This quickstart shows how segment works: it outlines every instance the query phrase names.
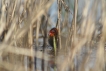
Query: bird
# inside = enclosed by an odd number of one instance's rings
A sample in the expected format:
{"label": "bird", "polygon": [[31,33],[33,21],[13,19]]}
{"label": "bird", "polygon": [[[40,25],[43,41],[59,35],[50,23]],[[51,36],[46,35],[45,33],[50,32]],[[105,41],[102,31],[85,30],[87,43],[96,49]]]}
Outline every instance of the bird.
{"label": "bird", "polygon": [[56,48],[58,45],[58,29],[54,27],[55,28],[52,28],[49,32],[48,42],[53,48],[54,46],[54,38],[55,40]]}
{"label": "bird", "polygon": [[[51,28],[51,30],[49,31],[48,38],[48,42],[49,44],[52,48],[54,50],[55,45],[54,47],[54,41],[56,45],[57,50],[56,51],[56,56],[55,54],[55,50],[54,53],[54,60],[52,57],[49,61],[49,63],[51,66],[52,67],[55,69],[56,67],[57,69],[59,65],[60,67],[62,60],[63,62],[66,55],[66,46],[65,48],[66,44],[66,37],[62,35],[57,34],[59,33],[57,28],[55,27]],[[62,37],[61,38],[61,50],[58,46],[59,42],[58,36]],[[54,40],[55,38],[55,41]]]}
{"label": "bird", "polygon": [[[51,47],[54,48],[54,41],[56,45],[57,50],[58,48],[59,50],[58,46],[59,42],[58,35],[58,29],[55,27],[53,27],[49,32],[48,38],[48,42]],[[61,48],[65,48],[66,42],[66,36],[65,38],[62,34],[60,37],[61,37]],[[55,38],[55,42],[54,40]]]}
{"label": "bird", "polygon": [[[45,48],[42,45],[39,48],[37,48],[38,51],[41,51],[42,53],[43,49],[45,49],[46,56],[49,58],[48,63],[51,68],[55,69],[55,67],[57,67],[57,63],[55,58],[54,47],[55,47],[54,45],[54,42],[55,42],[56,45],[56,48],[57,48],[57,54],[58,54],[59,51],[60,51],[58,47],[58,42],[60,42],[58,41],[58,29],[56,27],[54,27],[49,30],[49,32],[48,32],[48,43]],[[66,38],[62,36],[61,36],[61,44],[62,44],[62,48],[65,47],[65,43],[66,43]],[[54,39],[56,40],[54,41]],[[57,58],[57,55],[56,55]],[[59,51],[58,50],[59,50]]]}

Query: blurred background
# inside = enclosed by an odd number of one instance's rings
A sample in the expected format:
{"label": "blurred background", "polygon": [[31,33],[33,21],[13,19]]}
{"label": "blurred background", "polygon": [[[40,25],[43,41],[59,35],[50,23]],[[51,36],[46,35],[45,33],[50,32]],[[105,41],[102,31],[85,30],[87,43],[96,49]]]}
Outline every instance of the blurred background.
{"label": "blurred background", "polygon": [[[105,33],[106,27],[106,20],[105,22],[106,16],[106,0],[0,0],[0,71],[106,71],[106,49],[105,45],[106,39],[106,31]],[[51,29],[55,27],[58,29],[59,33],[58,37],[59,43],[58,49],[56,49],[57,53],[57,54],[54,53],[55,49],[51,46],[50,45],[48,41],[50,28]]]}

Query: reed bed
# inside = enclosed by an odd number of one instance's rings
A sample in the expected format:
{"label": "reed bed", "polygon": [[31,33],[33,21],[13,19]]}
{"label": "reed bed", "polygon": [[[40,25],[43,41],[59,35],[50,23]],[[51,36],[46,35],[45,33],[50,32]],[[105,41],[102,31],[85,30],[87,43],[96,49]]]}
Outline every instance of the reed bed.
{"label": "reed bed", "polygon": [[[106,1],[104,0],[92,0],[84,1],[84,6],[81,12],[81,14],[79,14],[80,9],[79,7],[80,3],[79,2],[80,0],[51,0],[1,0],[0,9],[0,71],[54,71],[102,71],[106,71],[106,50],[105,46],[106,34],[105,29],[106,31]],[[57,27],[59,32],[59,37],[58,35],[59,41],[58,51],[54,56],[54,53],[50,54],[48,54],[49,50],[47,50],[48,44],[48,40],[47,42],[48,36],[48,34],[49,30],[53,27]],[[50,12],[52,4],[57,1],[57,9],[56,22],[54,23],[53,24],[52,19],[50,16]],[[63,47],[62,40],[61,36],[64,36],[66,41],[64,44],[65,46]],[[101,13],[98,13],[98,7],[100,12]],[[99,18],[97,14],[100,14]],[[73,18],[70,18],[70,14],[71,16]],[[69,3],[72,2],[73,4]]]}

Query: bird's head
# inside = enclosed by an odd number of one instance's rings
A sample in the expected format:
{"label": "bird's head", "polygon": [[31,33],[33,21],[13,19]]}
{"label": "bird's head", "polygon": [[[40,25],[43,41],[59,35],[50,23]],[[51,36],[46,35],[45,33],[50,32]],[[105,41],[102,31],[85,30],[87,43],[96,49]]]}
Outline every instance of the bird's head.
{"label": "bird's head", "polygon": [[57,28],[52,28],[49,32],[49,37],[57,37],[58,36],[58,32]]}

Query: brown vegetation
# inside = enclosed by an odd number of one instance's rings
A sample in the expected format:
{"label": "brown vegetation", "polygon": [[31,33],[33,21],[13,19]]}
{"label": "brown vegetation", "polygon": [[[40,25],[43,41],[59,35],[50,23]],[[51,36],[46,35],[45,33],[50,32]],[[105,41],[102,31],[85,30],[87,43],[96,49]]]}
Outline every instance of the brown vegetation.
{"label": "brown vegetation", "polygon": [[[52,71],[48,68],[52,68],[56,71],[56,69],[59,71],[68,71],[66,70],[73,71],[106,71],[106,53],[105,49],[106,31],[106,1],[104,0],[95,0],[95,1],[92,7],[90,7],[90,11],[88,11],[89,9],[89,1],[85,1],[85,6],[80,17],[80,19],[78,19],[79,17],[77,12],[78,8],[78,0],[74,0],[74,5],[73,12],[72,14],[72,10],[70,10],[68,3],[67,5],[68,0],[67,1],[61,0],[57,0],[58,2],[58,19],[56,24],[55,22],[55,24],[59,31],[59,37],[58,35],[59,41],[59,48],[58,52],[59,52],[56,56],[47,54],[45,50],[39,51],[38,48],[42,48],[41,45],[45,48],[46,48],[48,43],[47,40],[47,34],[51,27],[51,19],[49,16],[48,12],[50,8],[54,1],[55,0],[6,0],[2,0],[0,14],[0,71],[35,71],[33,70],[40,71],[37,69],[37,65],[39,65],[37,61],[39,59],[41,59],[41,63],[40,67],[41,67],[43,71]],[[101,17],[97,20],[96,21],[97,15],[97,7],[100,2],[101,12]],[[61,48],[62,46],[61,42],[65,40],[62,40],[61,36],[64,36],[66,40],[65,48]],[[69,22],[69,15],[70,13],[73,17],[72,22]],[[55,60],[54,61],[53,63],[51,59]],[[72,26],[67,26],[70,24]],[[64,16],[62,15],[64,12]],[[43,39],[43,41],[39,41]]]}

